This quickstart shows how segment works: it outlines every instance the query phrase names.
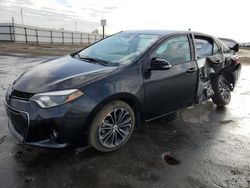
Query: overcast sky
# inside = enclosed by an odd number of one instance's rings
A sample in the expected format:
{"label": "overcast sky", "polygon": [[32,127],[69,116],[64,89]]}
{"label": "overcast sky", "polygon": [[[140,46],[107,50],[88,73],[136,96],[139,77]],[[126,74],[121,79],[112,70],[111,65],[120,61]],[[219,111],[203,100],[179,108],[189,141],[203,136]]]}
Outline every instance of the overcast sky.
{"label": "overcast sky", "polygon": [[142,29],[185,30],[189,28],[194,31],[202,32],[216,36],[232,38],[241,42],[250,41],[250,9],[250,0],[211,0],[207,1],[197,0],[153,0],[151,1],[141,0],[56,0],[0,0],[0,22],[10,22],[13,16],[16,23],[21,23],[20,9],[22,8],[23,12],[24,24],[43,27],[56,28],[54,29],[63,28],[69,30],[75,30],[75,22],[77,22],[77,31],[90,32],[97,28],[101,32],[100,19],[107,18],[107,26],[106,28],[108,35],[122,30],[135,29]]}

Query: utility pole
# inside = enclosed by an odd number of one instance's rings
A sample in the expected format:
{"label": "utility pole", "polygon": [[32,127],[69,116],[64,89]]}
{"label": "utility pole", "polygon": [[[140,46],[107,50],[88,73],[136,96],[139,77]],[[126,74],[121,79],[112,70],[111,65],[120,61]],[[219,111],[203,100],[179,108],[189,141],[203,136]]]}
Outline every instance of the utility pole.
{"label": "utility pole", "polygon": [[12,41],[15,42],[15,26],[14,17],[12,17],[12,31],[11,32],[13,35]]}
{"label": "utility pole", "polygon": [[14,21],[14,17],[12,17],[12,23],[13,27],[15,23]]}
{"label": "utility pole", "polygon": [[107,23],[106,19],[102,19],[101,22],[101,24],[103,32],[103,39],[105,36],[105,27]]}
{"label": "utility pole", "polygon": [[75,21],[75,31],[77,31],[77,21]]}
{"label": "utility pole", "polygon": [[102,31],[103,35],[103,40],[105,36],[105,27],[104,24],[102,30],[103,28],[103,33]]}
{"label": "utility pole", "polygon": [[21,16],[22,28],[23,26],[23,15],[22,8],[20,10]]}

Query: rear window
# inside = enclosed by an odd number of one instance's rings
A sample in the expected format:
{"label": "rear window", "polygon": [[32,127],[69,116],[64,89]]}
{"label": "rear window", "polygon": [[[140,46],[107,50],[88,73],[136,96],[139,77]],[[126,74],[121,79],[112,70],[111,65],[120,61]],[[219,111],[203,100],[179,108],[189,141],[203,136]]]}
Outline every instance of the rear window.
{"label": "rear window", "polygon": [[229,46],[228,48],[229,43],[227,44],[224,43],[226,42],[219,39],[218,39],[217,43],[218,41],[219,44],[223,52],[227,52],[230,51]]}
{"label": "rear window", "polygon": [[227,47],[232,48],[237,44],[237,42],[231,39],[223,38],[219,38],[219,40],[221,40]]}

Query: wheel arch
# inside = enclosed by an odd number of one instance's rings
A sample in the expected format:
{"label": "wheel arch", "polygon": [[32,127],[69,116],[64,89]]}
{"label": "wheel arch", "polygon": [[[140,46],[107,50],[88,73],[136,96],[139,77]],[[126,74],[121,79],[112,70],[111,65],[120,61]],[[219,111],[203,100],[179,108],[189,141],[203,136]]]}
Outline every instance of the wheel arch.
{"label": "wheel arch", "polygon": [[139,126],[141,123],[143,119],[142,117],[143,111],[143,106],[139,99],[135,96],[129,93],[125,93],[125,92],[123,93],[118,93],[110,96],[100,101],[96,106],[91,112],[89,116],[86,121],[87,129],[86,131],[88,132],[91,124],[95,116],[102,107],[109,103],[113,101],[120,100],[127,103],[134,111],[136,120],[136,126]]}

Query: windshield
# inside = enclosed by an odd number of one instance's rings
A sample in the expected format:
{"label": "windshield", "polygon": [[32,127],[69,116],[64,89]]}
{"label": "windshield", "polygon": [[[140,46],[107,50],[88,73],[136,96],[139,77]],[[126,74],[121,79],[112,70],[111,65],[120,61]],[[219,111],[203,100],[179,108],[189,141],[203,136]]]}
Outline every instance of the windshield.
{"label": "windshield", "polygon": [[79,53],[79,57],[82,58],[91,58],[100,60],[113,63],[118,65],[121,64],[128,63],[134,60],[146,50],[153,43],[159,38],[159,35],[151,34],[126,33],[125,32],[123,33],[119,33],[110,37],[107,38],[83,50]]}

